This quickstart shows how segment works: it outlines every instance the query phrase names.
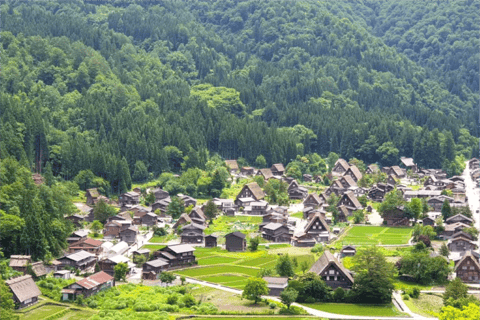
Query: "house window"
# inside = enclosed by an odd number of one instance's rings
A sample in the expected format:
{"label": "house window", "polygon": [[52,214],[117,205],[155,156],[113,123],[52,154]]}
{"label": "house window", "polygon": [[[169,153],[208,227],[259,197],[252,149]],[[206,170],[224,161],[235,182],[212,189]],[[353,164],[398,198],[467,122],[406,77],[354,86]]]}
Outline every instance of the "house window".
{"label": "house window", "polygon": [[463,266],[462,269],[463,270],[467,270],[467,266]]}
{"label": "house window", "polygon": [[475,270],[474,266],[470,266],[470,270]]}
{"label": "house window", "polygon": [[329,274],[333,275],[334,273],[335,275],[335,270],[329,270]]}

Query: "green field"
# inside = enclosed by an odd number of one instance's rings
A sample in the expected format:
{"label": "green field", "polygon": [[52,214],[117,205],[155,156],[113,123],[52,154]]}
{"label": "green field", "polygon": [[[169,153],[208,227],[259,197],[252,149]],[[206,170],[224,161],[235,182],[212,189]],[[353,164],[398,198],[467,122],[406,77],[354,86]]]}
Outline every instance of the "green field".
{"label": "green field", "polygon": [[443,299],[441,294],[434,294],[430,293],[426,294],[421,293],[418,299],[411,298],[408,300],[404,300],[405,304],[408,306],[411,311],[415,313],[426,317],[430,317],[434,318],[433,313],[439,313],[443,305]]}
{"label": "green field", "polygon": [[404,314],[394,307],[393,304],[383,305],[366,305],[358,304],[336,303],[322,303],[306,304],[306,303],[302,304],[313,309],[320,310],[326,312],[337,314],[357,316],[379,316],[386,317],[403,316]]}
{"label": "green field", "polygon": [[344,245],[348,244],[355,245],[371,245],[375,244],[384,245],[392,245],[407,244],[410,238],[411,238],[412,228],[401,228],[374,226],[353,226],[345,235],[338,240],[338,241]]}
{"label": "green field", "polygon": [[195,251],[199,267],[175,271],[178,274],[239,289],[243,289],[249,276],[256,276],[261,268],[273,269],[275,273],[275,267],[279,254],[288,254],[297,260],[299,266],[294,270],[298,273],[301,273],[300,265],[304,261],[308,262],[309,267],[315,262],[316,256],[310,253],[310,248],[294,248],[284,244],[273,244],[267,249],[263,246],[259,246],[259,250],[255,252],[230,252],[218,248],[205,248],[197,247]]}
{"label": "green field", "polygon": [[45,304],[38,308],[34,308],[31,310],[23,314],[20,314],[20,320],[33,320],[42,319],[53,314],[61,311],[65,309],[66,309],[66,307],[59,305],[47,304]]}
{"label": "green field", "polygon": [[[218,235],[224,235],[236,231],[240,231],[247,234],[258,231],[258,226],[262,221],[262,217],[258,216],[237,216],[233,217],[229,216],[224,216],[222,215],[209,224],[208,228],[204,231],[206,235],[214,233]],[[219,244],[224,243],[224,237],[219,237]]]}

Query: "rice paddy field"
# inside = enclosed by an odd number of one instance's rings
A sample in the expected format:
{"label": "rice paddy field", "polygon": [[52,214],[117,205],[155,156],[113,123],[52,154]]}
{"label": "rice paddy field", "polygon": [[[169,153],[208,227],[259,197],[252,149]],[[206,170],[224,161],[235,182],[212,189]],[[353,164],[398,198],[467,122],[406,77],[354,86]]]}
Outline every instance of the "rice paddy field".
{"label": "rice paddy field", "polygon": [[395,245],[408,244],[409,239],[411,238],[412,228],[389,227],[375,226],[353,226],[345,235],[338,240],[343,245],[349,244],[354,245],[371,245],[375,244],[380,245]]}
{"label": "rice paddy field", "polygon": [[320,310],[326,312],[344,315],[357,316],[368,316],[391,317],[401,317],[407,315],[402,313],[392,304],[384,305],[365,305],[359,304],[337,303],[315,303],[313,304],[304,304],[304,305],[313,309]]}
{"label": "rice paddy field", "polygon": [[249,277],[256,276],[262,268],[273,269],[274,271],[279,254],[288,254],[297,261],[298,265],[296,272],[301,273],[300,266],[303,261],[307,261],[309,268],[314,262],[317,257],[306,250],[295,250],[287,245],[274,245],[269,245],[268,249],[263,246],[259,246],[259,250],[255,252],[230,252],[216,248],[203,248],[197,247],[195,251],[199,267],[175,271],[176,274],[182,275],[238,289],[243,289]]}

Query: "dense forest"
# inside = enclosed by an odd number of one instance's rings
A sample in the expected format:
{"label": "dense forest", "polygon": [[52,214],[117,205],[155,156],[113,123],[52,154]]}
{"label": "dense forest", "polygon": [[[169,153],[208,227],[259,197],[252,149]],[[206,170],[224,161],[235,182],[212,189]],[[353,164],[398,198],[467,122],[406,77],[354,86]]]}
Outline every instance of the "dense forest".
{"label": "dense forest", "polygon": [[478,152],[476,120],[478,116],[479,1],[324,1],[118,1],[5,1],[1,6],[2,84],[0,88],[0,146],[2,159],[12,157],[31,170],[51,173],[59,179],[71,180],[87,169],[109,182],[113,193],[125,192],[139,168],[155,175],[204,166],[210,156],[217,154],[224,158],[243,158],[251,165],[262,154],[268,165],[278,162],[286,164],[303,155],[316,153],[325,157],[332,151],[347,159],[355,157],[369,163],[396,164],[400,156],[413,157],[420,166],[446,169],[451,173],[458,173],[458,163]]}

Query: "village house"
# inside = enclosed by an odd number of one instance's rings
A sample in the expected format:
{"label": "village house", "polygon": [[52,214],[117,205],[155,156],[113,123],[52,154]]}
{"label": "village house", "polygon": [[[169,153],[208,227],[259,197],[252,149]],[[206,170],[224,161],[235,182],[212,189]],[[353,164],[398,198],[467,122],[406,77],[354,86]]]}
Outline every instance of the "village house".
{"label": "village house", "polygon": [[304,207],[306,207],[319,208],[322,204],[323,202],[319,195],[315,193],[310,193],[306,198],[303,203]]}
{"label": "village house", "polygon": [[333,181],[329,188],[328,187],[325,191],[325,195],[328,197],[333,193],[338,196],[343,195],[346,190],[346,187],[338,180],[334,180],[336,181]]}
{"label": "village house", "polygon": [[69,246],[68,251],[69,253],[73,253],[81,251],[85,251],[94,254],[98,256],[103,250],[101,246],[102,245],[102,241],[89,238],[85,239],[83,239],[74,243],[73,243]]}
{"label": "village house", "polygon": [[293,180],[289,185],[287,191],[290,199],[304,199],[308,194],[308,190],[304,187],[300,186],[296,180]]}
{"label": "village house", "polygon": [[448,224],[447,223],[444,227],[443,237],[449,239],[447,238],[451,238],[453,235],[454,234],[461,231],[466,228],[470,228],[470,226],[460,222],[456,222],[458,223]]}
{"label": "village house", "polygon": [[332,173],[334,173],[338,175],[343,175],[349,168],[350,167],[346,160],[345,160],[341,158],[339,159],[338,159],[334,166],[332,170]]}
{"label": "village house", "polygon": [[473,158],[468,161],[469,169],[476,169],[480,167],[480,160],[476,158]]}
{"label": "village house", "polygon": [[96,256],[93,254],[83,250],[77,252],[68,254],[56,260],[60,261],[60,268],[62,269],[67,266],[75,268],[83,271],[90,268],[94,266],[97,260]]}
{"label": "village house", "polygon": [[121,241],[128,243],[130,245],[136,242],[137,238],[138,230],[136,227],[130,227],[124,230],[121,230],[119,234],[119,239],[120,237]]}
{"label": "village house", "polygon": [[393,166],[389,168],[389,169],[386,173],[387,175],[391,175],[398,179],[405,178],[406,176],[405,171],[403,170],[398,166]]}
{"label": "village house", "polygon": [[347,208],[349,212],[349,217],[353,212],[357,210],[361,210],[364,208],[363,207],[355,196],[353,192],[349,191],[344,194],[343,195],[340,199],[337,204],[337,208],[343,205]]}
{"label": "village house", "polygon": [[340,252],[342,258],[350,256],[350,257],[355,255],[357,251],[355,247],[350,245],[346,245],[345,247],[344,245]]}
{"label": "village house", "polygon": [[329,228],[324,218],[320,213],[315,213],[311,218],[305,227],[304,232],[313,239],[314,239],[318,242],[329,242]]}
{"label": "village house", "polygon": [[9,266],[14,270],[21,272],[25,274],[27,271],[27,265],[31,263],[31,256],[29,255],[11,255],[10,258]]}
{"label": "village house", "polygon": [[135,261],[135,258],[142,255],[148,260],[150,255],[150,250],[148,249],[140,249],[133,251],[133,258]]}
{"label": "village house", "polygon": [[455,266],[456,277],[460,278],[463,282],[467,283],[471,283],[480,284],[480,264],[478,260],[474,257],[472,251],[468,251]]}
{"label": "village house", "polygon": [[388,175],[387,180],[387,184],[394,186],[397,184],[397,181],[396,181],[394,176],[392,175]]}
{"label": "village house", "polygon": [[453,224],[459,222],[468,225],[472,225],[473,223],[473,219],[469,218],[462,214],[457,214],[453,216],[446,219],[445,222],[447,224]]}
{"label": "village house", "polygon": [[273,164],[270,169],[273,175],[276,176],[283,176],[285,172],[285,168],[284,168],[283,164],[279,163],[275,164]]}
{"label": "village house", "polygon": [[71,221],[76,228],[79,228],[83,225],[81,224],[84,220],[85,222],[85,217],[82,215],[76,214],[75,214],[65,217],[66,220]]}
{"label": "village house", "polygon": [[242,233],[237,231],[238,232],[233,232],[226,235],[225,236],[225,242],[226,250],[229,251],[238,252],[242,252],[246,250],[247,244],[246,235]]}
{"label": "village house", "polygon": [[237,161],[238,160],[225,160],[225,163],[227,167],[228,168],[230,173],[233,174],[237,173],[239,171],[239,167]]}
{"label": "village house", "polygon": [[112,276],[114,276],[115,271],[114,270],[115,266],[120,263],[124,263],[127,264],[128,268],[129,275],[135,266],[128,258],[122,255],[117,255],[112,257],[106,258],[98,262],[101,271],[103,271]]}
{"label": "village house", "polygon": [[71,278],[72,276],[72,274],[70,270],[58,270],[53,273],[53,277],[56,278],[65,279],[67,280]]}
{"label": "village house", "polygon": [[347,218],[352,215],[352,214],[345,205],[339,205],[341,206],[337,207],[338,211],[337,220],[339,222],[347,222]]}
{"label": "village house", "polygon": [[138,193],[134,192],[128,192],[121,194],[119,197],[119,204],[120,206],[129,205],[138,205],[140,201],[140,196]]}
{"label": "village house", "polygon": [[267,276],[269,277],[263,277],[263,278],[267,283],[267,287],[269,290],[268,296],[279,296],[288,285],[288,282],[289,278],[287,277],[273,277]]}
{"label": "village house", "polygon": [[291,232],[287,225],[284,224],[271,222],[266,225],[262,228],[262,237],[267,240],[269,241],[276,242],[290,242],[293,235],[293,232]]}
{"label": "village house", "polygon": [[35,283],[31,275],[24,275],[19,277],[13,278],[4,282],[9,288],[13,294],[13,299],[18,308],[24,308],[28,306],[32,305],[38,302],[38,298],[41,294],[41,292]]}
{"label": "village house", "polygon": [[207,225],[207,218],[201,208],[197,206],[192,209],[189,215],[190,218],[193,223],[200,225]]}
{"label": "village house", "polygon": [[257,201],[251,202],[249,206],[245,207],[244,214],[255,215],[265,215],[267,211],[268,207],[268,202],[261,200],[263,201]]}
{"label": "village house", "polygon": [[363,176],[359,169],[354,165],[353,165],[349,167],[345,173],[344,176],[349,176],[357,183]]}
{"label": "village house", "polygon": [[158,210],[160,210],[160,212],[164,214],[167,212],[168,208],[168,206],[171,202],[171,198],[169,197],[155,202],[152,206],[152,211],[154,212]]}
{"label": "village house", "polygon": [[422,222],[423,226],[430,226],[434,227],[436,224],[435,220],[431,217],[429,216],[422,218]]}
{"label": "village house", "polygon": [[105,239],[110,238],[114,238],[118,237],[119,233],[122,228],[121,224],[116,221],[113,221],[106,223],[104,226],[103,234]]}
{"label": "village house", "polygon": [[148,261],[143,265],[142,270],[142,279],[145,280],[156,280],[162,272],[168,270],[169,266],[169,262],[167,260],[160,258],[150,261]]}
{"label": "village house", "polygon": [[166,191],[160,188],[155,188],[152,192],[154,193],[155,197],[155,202],[165,199],[169,198],[169,192]]}
{"label": "village house", "polygon": [[417,166],[412,158],[401,157],[400,159],[402,163],[403,167],[404,167],[408,170],[410,170],[414,173],[416,173],[418,171],[418,167]]}
{"label": "village house", "polygon": [[410,221],[408,217],[406,215],[403,206],[394,209],[385,211],[383,214],[384,223],[388,226],[410,226]]}
{"label": "village house", "polygon": [[357,187],[357,183],[355,181],[352,177],[351,175],[347,175],[347,174],[343,176],[339,179],[339,181],[345,188],[356,187]]}
{"label": "village house", "polygon": [[350,289],[354,283],[354,279],[348,270],[327,250],[325,250],[324,254],[316,261],[309,271],[321,276],[325,283],[333,289],[340,287],[344,289]]}
{"label": "village house", "polygon": [[318,184],[320,184],[324,182],[324,181],[321,175],[318,175],[314,176],[314,182]]}
{"label": "village house", "polygon": [[[129,227],[132,224],[133,220],[129,212],[121,212],[114,216],[108,217],[106,221],[108,222],[115,221],[119,222],[122,221],[126,221],[129,223]],[[136,212],[138,212],[137,210]],[[146,212],[148,212],[147,210]]]}
{"label": "village house", "polygon": [[196,263],[196,258],[194,254],[195,249],[191,246],[187,244],[179,244],[177,245],[169,245],[155,252],[154,255],[157,258],[161,258],[169,262],[169,268],[173,268],[188,265],[192,265]]}
{"label": "village house", "polygon": [[451,252],[463,252],[471,250],[475,250],[479,247],[478,246],[475,242],[469,239],[462,236],[461,236],[450,239],[449,239],[447,244],[448,248]]}
{"label": "village house", "polygon": [[99,292],[115,286],[115,281],[113,277],[105,272],[101,271],[68,286],[62,290],[62,301],[72,300],[76,300],[77,296],[81,295],[86,298],[94,295]]}
{"label": "village house", "polygon": [[379,173],[380,171],[380,170],[377,164],[371,164],[367,166],[365,173],[368,174],[372,174]]}
{"label": "village house", "polygon": [[[318,213],[322,215],[324,218],[325,219],[326,212],[323,207],[316,209],[312,207],[304,207],[303,214],[303,219],[306,220],[310,220],[314,215]],[[328,224],[328,221],[327,222]]]}
{"label": "village house", "polygon": [[92,189],[87,189],[85,194],[86,198],[86,204],[90,206],[92,206],[96,204],[99,196],[100,196],[99,192],[98,192],[97,188],[90,188]]}
{"label": "village house", "polygon": [[135,225],[153,226],[157,225],[158,217],[155,213],[151,212],[139,212],[139,213],[135,215],[133,220]]}
{"label": "village house", "polygon": [[177,196],[184,202],[184,206],[187,207],[191,206],[195,207],[197,203],[197,200],[192,197],[188,196],[189,195],[178,194]]}
{"label": "village house", "polygon": [[274,177],[274,176],[271,170],[267,168],[263,169],[259,169],[257,172],[256,176],[261,176],[263,177],[265,181],[267,181],[272,178]]}
{"label": "village house", "polygon": [[85,217],[85,221],[90,222],[90,223],[94,221],[95,219],[94,210],[92,207],[88,212],[86,216]]}
{"label": "village house", "polygon": [[205,247],[208,248],[213,248],[217,247],[217,243],[218,237],[215,235],[212,234],[210,235],[205,236]]}
{"label": "village house", "polygon": [[313,176],[309,174],[303,174],[302,177],[304,182],[312,182],[313,180]]}
{"label": "village house", "polygon": [[240,171],[241,175],[246,176],[253,176],[255,173],[255,168],[251,167],[242,167]]}
{"label": "village house", "polygon": [[384,196],[385,196],[385,192],[384,189],[381,189],[376,186],[374,186],[369,190],[368,194],[368,198],[376,202],[383,202]]}
{"label": "village house", "polygon": [[404,193],[404,197],[407,201],[412,199],[413,198],[425,198],[436,197],[441,195],[441,191],[439,190],[424,190],[420,189],[422,190],[410,191],[405,191]]}
{"label": "village house", "polygon": [[196,244],[201,243],[204,241],[204,231],[206,227],[202,225],[192,222],[192,223],[187,225],[182,228],[181,239],[181,243],[198,243]]}
{"label": "village house", "polygon": [[[445,199],[444,199],[440,197],[433,197],[429,199],[428,200],[427,202],[429,206],[433,208],[434,211],[440,211],[443,205]],[[452,200],[451,198],[452,202],[453,202],[453,197]]]}
{"label": "village house", "polygon": [[190,217],[185,213],[182,213],[178,220],[177,221],[173,226],[173,230],[174,228],[176,230],[179,226],[186,225],[192,223],[192,221]]}
{"label": "village house", "polygon": [[459,232],[453,234],[451,238],[453,239],[459,237],[463,237],[471,241],[475,240],[474,239],[472,235],[463,231],[459,231]]}

